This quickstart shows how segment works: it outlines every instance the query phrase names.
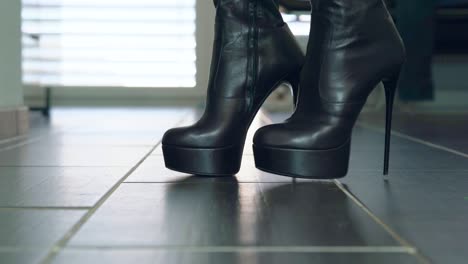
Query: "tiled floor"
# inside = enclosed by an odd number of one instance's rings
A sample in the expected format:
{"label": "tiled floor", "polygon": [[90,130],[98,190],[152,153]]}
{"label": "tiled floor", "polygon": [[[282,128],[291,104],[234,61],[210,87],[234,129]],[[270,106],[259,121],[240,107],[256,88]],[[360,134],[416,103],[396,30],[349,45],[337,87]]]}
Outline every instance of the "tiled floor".
{"label": "tiled floor", "polygon": [[[33,115],[31,134],[15,140],[0,142],[0,263],[273,263],[466,263],[468,235],[468,158],[455,152],[429,144],[430,137],[418,142],[418,135],[406,137],[402,134],[393,137],[391,175],[385,180],[381,175],[383,134],[372,126],[380,124],[372,118],[366,119],[356,128],[353,138],[351,168],[348,176],[340,181],[294,180],[259,171],[254,166],[250,144],[252,131],[270,120],[264,114],[254,122],[245,150],[242,170],[234,177],[197,177],[167,170],[164,166],[159,141],[166,128],[193,122],[198,113],[189,109],[60,109],[53,112],[50,122]],[[280,120],[282,115],[269,116],[274,120]]]}

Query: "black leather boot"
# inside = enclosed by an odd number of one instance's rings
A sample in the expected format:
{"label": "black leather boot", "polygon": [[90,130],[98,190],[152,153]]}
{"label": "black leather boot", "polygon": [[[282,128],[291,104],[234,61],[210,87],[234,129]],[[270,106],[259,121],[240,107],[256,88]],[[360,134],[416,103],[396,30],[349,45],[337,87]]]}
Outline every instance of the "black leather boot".
{"label": "black leather boot", "polygon": [[232,175],[239,171],[243,149],[247,131],[255,115],[264,101],[273,90],[283,83],[291,84],[293,90],[297,91],[300,72],[304,59],[304,55],[288,27],[283,21],[277,5],[274,0],[217,0],[216,7],[215,37],[210,77],[205,111],[201,119],[192,126],[175,128],[166,132],[163,138],[162,144],[166,167],[173,170],[194,174],[207,175]]}
{"label": "black leather boot", "polygon": [[283,123],[266,126],[257,131],[254,137],[254,154],[257,168],[285,176],[309,178],[339,178],[346,175],[349,161],[351,133],[356,120],[368,96],[380,81],[384,81],[387,103],[387,123],[386,132],[384,174],[387,174],[392,106],[399,73],[405,57],[404,46],[384,3],[380,0],[313,0],[310,36],[305,64],[302,71],[297,108],[292,116]]}

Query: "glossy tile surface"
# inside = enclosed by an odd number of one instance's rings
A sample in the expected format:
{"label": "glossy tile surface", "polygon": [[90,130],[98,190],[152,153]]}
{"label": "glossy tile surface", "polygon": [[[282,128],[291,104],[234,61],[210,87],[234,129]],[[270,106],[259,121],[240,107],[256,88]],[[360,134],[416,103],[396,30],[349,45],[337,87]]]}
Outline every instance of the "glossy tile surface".
{"label": "glossy tile surface", "polygon": [[[464,157],[425,145],[403,138],[394,135],[391,140],[390,167],[391,170],[402,170],[411,171],[424,169],[425,170],[468,170],[468,159]],[[358,125],[354,130],[351,145],[350,171],[363,171],[376,170],[381,171],[383,167],[384,135],[382,132],[364,128]]]}
{"label": "glossy tile surface", "polygon": [[5,207],[91,207],[121,178],[128,172],[128,169],[119,167],[16,167],[0,167],[0,208]]}
{"label": "glossy tile surface", "polygon": [[419,263],[416,258],[410,255],[401,253],[273,253],[242,252],[226,253],[186,252],[182,251],[146,250],[142,251],[134,250],[121,251],[117,250],[103,251],[93,250],[88,251],[82,250],[64,250],[53,263],[60,264],[68,264],[89,263],[95,261],[102,264],[127,263],[131,262],[144,264],[155,263],[205,264],[216,264],[220,263],[231,264],[282,264],[286,263],[303,264],[315,263],[320,264],[328,263],[345,264],[373,264],[377,263],[382,264],[414,264]]}
{"label": "glossy tile surface", "polygon": [[46,210],[0,209],[0,263],[38,263],[48,252],[51,246],[56,242],[84,215],[85,211],[81,210]]}
{"label": "glossy tile surface", "polygon": [[[468,206],[468,172],[467,168],[468,158],[404,137],[395,134],[392,138],[389,181],[384,180],[381,173],[384,135],[382,131],[371,129],[359,125],[354,129],[351,151],[350,170],[347,177],[341,180],[353,195],[373,212],[381,220],[396,231],[401,237],[419,248],[423,255],[435,263],[465,263],[467,256],[465,247],[468,243]],[[465,130],[466,123],[461,124],[457,127],[452,121],[451,129],[457,130],[445,133],[436,125],[433,131],[428,124],[434,124],[442,121],[426,119],[420,120],[414,117],[405,117],[397,116],[396,120],[406,120],[406,122],[397,121],[397,128],[428,140],[432,140],[436,144],[445,141],[449,141],[455,144],[463,137],[458,133]],[[368,126],[372,125],[377,127],[383,123],[378,117],[364,117],[361,121]],[[420,127],[416,124],[427,124]],[[276,120],[283,116],[277,115]],[[451,144],[443,146],[450,148]]]}
{"label": "glossy tile surface", "polygon": [[410,242],[416,245],[431,259],[436,263],[466,263],[466,245],[468,245],[468,192],[466,188],[468,184],[468,171],[392,171],[388,181],[384,181],[372,174],[366,173],[355,174],[342,180],[351,192],[355,195],[381,219]]}
{"label": "glossy tile surface", "polygon": [[38,263],[46,256],[48,252],[48,251],[47,247],[43,249],[7,249],[0,249],[0,259],[1,263]]}
{"label": "glossy tile surface", "polygon": [[51,119],[47,120],[35,113],[31,114],[31,132],[27,135],[14,139],[0,142],[0,263],[41,263],[58,241],[65,238],[82,217],[109,193],[114,186],[159,142],[164,131],[178,123],[189,112],[185,109],[61,109],[52,111]]}
{"label": "glossy tile surface", "polygon": [[[468,113],[450,114],[446,113],[432,114],[416,114],[400,113],[396,112],[394,116],[393,127],[395,131],[401,132],[409,136],[432,143],[444,146],[468,154],[468,143],[467,139],[468,131]],[[361,118],[361,122],[368,125],[382,127],[383,123],[382,114],[369,113]]]}
{"label": "glossy tile surface", "polygon": [[134,165],[147,153],[151,150],[151,147],[125,147],[103,146],[70,146],[52,145],[46,146],[39,143],[33,143],[16,148],[0,152],[0,166],[83,166],[87,167],[102,166],[123,166],[130,167]]}
{"label": "glossy tile surface", "polygon": [[14,210],[8,209],[0,209],[0,247],[46,247],[56,241],[84,214],[84,210],[26,210],[18,209]]}
{"label": "glossy tile surface", "polygon": [[[154,246],[169,245],[176,246],[229,246],[233,245],[298,246],[394,246],[398,244],[332,183],[263,184],[249,183],[238,183],[233,177],[230,183],[225,180],[209,182],[203,179],[197,183],[190,179],[168,184],[150,184],[130,183],[122,185],[107,202],[83,227],[71,241],[70,245],[75,245]],[[119,229],[123,232],[112,232]]]}
{"label": "glossy tile surface", "polygon": [[[357,126],[353,134],[351,162],[348,176],[340,181],[342,186],[332,181],[296,180],[260,171],[255,168],[251,147],[252,134],[269,119],[259,115],[248,132],[241,171],[234,177],[197,177],[165,169],[159,143],[164,132],[171,127],[189,125],[198,119],[201,111],[182,108],[95,109],[56,109],[49,122],[32,114],[31,133],[15,140],[0,142],[0,263],[263,263],[451,263],[465,263],[468,256],[464,248],[467,243],[468,158],[406,138],[393,136],[389,181],[384,181],[381,174],[384,135],[378,130]],[[449,141],[453,144],[463,145],[462,137],[452,131],[444,138],[442,129],[424,134],[427,141],[434,135],[434,142]],[[275,121],[280,117],[271,115]]]}
{"label": "glossy tile surface", "polygon": [[77,132],[54,135],[49,135],[41,139],[41,144],[46,145],[89,146],[89,147],[98,146],[140,147],[153,146],[159,143],[164,131],[154,130],[156,131],[140,132],[115,132],[109,133],[108,131],[90,132]]}

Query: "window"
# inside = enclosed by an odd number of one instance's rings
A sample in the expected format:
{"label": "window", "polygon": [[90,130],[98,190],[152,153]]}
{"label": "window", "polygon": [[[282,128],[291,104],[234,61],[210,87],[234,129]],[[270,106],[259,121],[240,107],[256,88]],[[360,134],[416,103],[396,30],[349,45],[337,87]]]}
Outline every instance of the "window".
{"label": "window", "polygon": [[285,22],[287,22],[292,32],[295,36],[307,36],[309,35],[310,27],[310,18],[311,20],[310,14],[303,14],[297,13],[299,14],[283,14],[283,18]]}
{"label": "window", "polygon": [[25,84],[60,86],[145,87],[194,87],[196,71],[195,10],[195,0],[22,0],[23,4],[22,16],[23,46],[23,80]]}

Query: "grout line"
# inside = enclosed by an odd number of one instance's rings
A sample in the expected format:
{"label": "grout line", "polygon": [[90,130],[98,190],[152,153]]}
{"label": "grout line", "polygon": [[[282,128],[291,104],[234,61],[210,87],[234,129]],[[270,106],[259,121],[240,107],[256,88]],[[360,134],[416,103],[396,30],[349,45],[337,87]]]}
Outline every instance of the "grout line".
{"label": "grout line", "polygon": [[[76,223],[71,228],[60,240],[56,242],[49,252],[41,262],[42,264],[51,263],[57,255],[68,243],[71,239],[81,228],[106,201],[135,170],[145,161],[161,142],[160,141],[150,149],[147,154],[144,155],[142,159],[133,166],[116,184],[113,185],[111,189],[106,192],[90,210]],[[187,115],[185,115],[174,125],[177,125],[181,123],[185,120]]]}
{"label": "grout line", "polygon": [[344,187],[342,183],[338,180],[333,180],[337,187],[342,191],[356,204],[363,210],[376,222],[381,226],[396,240],[403,246],[406,247],[413,247],[411,244],[401,237],[386,224],[381,220],[373,213],[355,196]]}
{"label": "grout line", "polygon": [[[13,145],[1,148],[0,147],[0,152],[13,149],[19,147],[32,143],[40,141],[40,140],[46,136],[46,133],[41,132],[36,136],[28,139],[28,134],[20,136],[5,140],[7,142],[0,142],[0,144],[5,144],[11,141],[18,140],[26,139],[26,140]],[[59,131],[55,131],[50,133],[50,135],[53,135],[60,134],[63,132]]]}
{"label": "grout line", "polygon": [[27,135],[19,135],[17,136],[5,139],[0,140],[0,144],[6,144],[10,142],[18,140],[23,140],[21,139],[27,138]]}
{"label": "grout line", "polygon": [[[337,180],[333,180],[338,188],[343,192],[359,207],[366,213],[378,224],[397,241],[404,247],[414,249],[412,253],[414,256],[418,258],[421,262],[426,263],[431,263],[428,259],[419,253],[417,249],[408,242],[397,233],[387,224],[379,218],[368,208],[356,197],[345,188],[341,182]],[[260,118],[261,118],[268,123],[274,123],[267,115],[262,112]]]}
{"label": "grout line", "polygon": [[193,246],[189,245],[171,246],[131,245],[129,246],[71,246],[66,249],[69,250],[131,250],[144,251],[148,250],[157,251],[173,251],[194,252],[217,253],[242,252],[263,252],[274,253],[278,252],[289,253],[403,253],[412,254],[415,249],[399,246]]}
{"label": "grout line", "polygon": [[[436,149],[445,151],[454,154],[467,158],[468,158],[468,154],[440,145],[429,142],[400,132],[392,130],[391,134],[405,139],[425,145]],[[358,125],[364,128],[370,129],[376,131],[383,132],[383,129],[362,122],[358,122]]]}
{"label": "grout line", "polygon": [[351,192],[347,190],[339,180],[334,180],[337,187],[346,194],[349,198],[375,221],[379,225],[397,241],[403,246],[407,248],[411,248],[415,250],[411,253],[419,260],[424,263],[432,263],[424,256],[413,246],[392,229],[391,227],[378,217],[367,207],[355,196]]}
{"label": "grout line", "polygon": [[0,206],[0,210],[88,210],[94,208],[90,206],[72,206],[68,207],[64,206]]}
{"label": "grout line", "polygon": [[37,136],[37,137],[25,140],[25,141],[15,144],[11,145],[6,147],[0,148],[0,152],[1,152],[9,150],[26,145],[32,143],[39,141],[43,136]]}

